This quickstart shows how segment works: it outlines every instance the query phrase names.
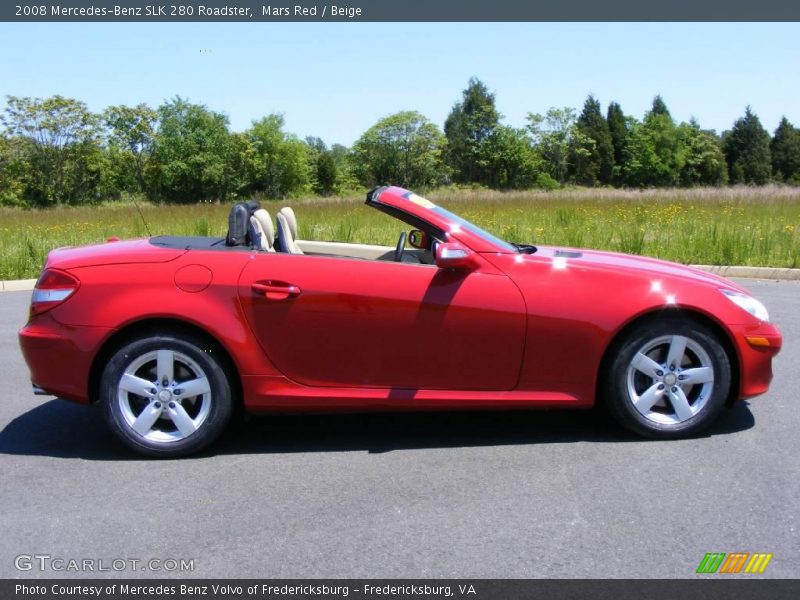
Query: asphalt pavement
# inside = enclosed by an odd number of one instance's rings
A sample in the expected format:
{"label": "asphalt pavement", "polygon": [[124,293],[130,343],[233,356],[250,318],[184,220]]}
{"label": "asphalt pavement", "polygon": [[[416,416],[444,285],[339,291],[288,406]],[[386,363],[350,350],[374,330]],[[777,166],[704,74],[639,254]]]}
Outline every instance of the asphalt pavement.
{"label": "asphalt pavement", "polygon": [[[518,578],[606,577],[691,578],[706,552],[766,552],[774,555],[763,576],[800,578],[800,409],[800,282],[742,281],[766,305],[785,336],[784,349],[775,361],[775,378],[769,394],[731,408],[706,436],[690,440],[660,442],[637,439],[594,412],[549,412],[259,417],[234,426],[208,453],[188,459],[164,461],[142,459],[123,448],[106,430],[98,410],[32,395],[26,367],[18,349],[16,332],[25,322],[29,292],[0,293],[0,378],[6,391],[0,404],[0,577],[172,576],[195,577],[411,577]],[[96,572],[69,569],[89,559]]]}

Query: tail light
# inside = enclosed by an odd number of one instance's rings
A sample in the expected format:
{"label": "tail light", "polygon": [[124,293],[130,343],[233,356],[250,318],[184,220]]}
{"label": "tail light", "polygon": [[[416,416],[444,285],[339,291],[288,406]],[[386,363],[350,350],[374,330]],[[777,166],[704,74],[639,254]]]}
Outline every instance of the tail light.
{"label": "tail light", "polygon": [[30,317],[37,315],[52,309],[65,301],[77,291],[80,285],[79,280],[66,272],[54,269],[45,269],[41,274],[35,286],[32,297],[30,309]]}

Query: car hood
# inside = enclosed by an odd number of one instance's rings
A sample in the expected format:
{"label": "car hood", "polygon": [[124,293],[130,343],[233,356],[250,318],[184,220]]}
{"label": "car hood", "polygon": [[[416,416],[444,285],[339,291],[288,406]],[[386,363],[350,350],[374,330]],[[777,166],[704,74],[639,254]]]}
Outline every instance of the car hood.
{"label": "car hood", "polygon": [[524,255],[523,260],[550,260],[561,266],[565,266],[607,269],[617,272],[626,271],[632,274],[639,273],[650,278],[654,276],[678,278],[716,287],[724,287],[746,292],[743,287],[721,276],[692,267],[658,259],[604,251],[543,246],[538,246],[536,254]]}
{"label": "car hood", "polygon": [[126,241],[110,242],[102,244],[74,247],[67,247],[55,249],[49,253],[46,263],[47,267],[63,269],[70,269],[91,266],[138,263],[148,263],[167,262],[177,258],[187,251],[182,248],[166,248],[152,245],[147,239]]}

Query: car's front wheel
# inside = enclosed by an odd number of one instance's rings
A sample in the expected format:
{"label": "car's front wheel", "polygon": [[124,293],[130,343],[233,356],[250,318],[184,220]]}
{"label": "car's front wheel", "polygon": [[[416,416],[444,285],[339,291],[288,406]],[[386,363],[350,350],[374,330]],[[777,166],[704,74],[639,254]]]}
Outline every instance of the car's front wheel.
{"label": "car's front wheel", "polygon": [[100,385],[100,396],[106,421],[116,436],[135,451],[154,457],[178,457],[196,452],[210,444],[220,435],[230,418],[233,406],[231,387],[215,351],[199,340],[159,335],[131,341],[115,351],[104,368]]}
{"label": "car's front wheel", "polygon": [[660,438],[675,438],[691,436],[705,429],[716,419],[726,402],[731,384],[731,366],[727,354],[715,334],[703,325],[686,319],[671,317],[660,321],[643,323],[631,330],[616,348],[604,377],[605,400],[611,414],[624,426],[644,436]]}

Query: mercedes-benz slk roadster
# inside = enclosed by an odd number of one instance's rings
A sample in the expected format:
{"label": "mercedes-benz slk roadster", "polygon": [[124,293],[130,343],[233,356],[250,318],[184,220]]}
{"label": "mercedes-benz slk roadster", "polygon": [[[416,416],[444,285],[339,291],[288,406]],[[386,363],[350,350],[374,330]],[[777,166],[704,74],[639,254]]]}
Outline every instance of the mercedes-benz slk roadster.
{"label": "mercedes-benz slk roadster", "polygon": [[36,392],[100,407],[111,430],[130,448],[153,457],[184,456],[207,446],[221,434],[237,405],[250,412],[512,409],[585,409],[601,402],[621,424],[636,433],[653,438],[677,438],[697,434],[715,420],[726,405],[767,392],[772,376],[771,363],[783,343],[764,306],[737,283],[696,269],[654,259],[605,252],[508,243],[422,197],[396,186],[371,190],[365,204],[397,220],[399,238],[395,247],[298,239],[297,216],[289,206],[280,210],[275,220],[254,201],[233,206],[226,238],[163,236],[51,251],[33,292],[29,321],[18,335]]}

